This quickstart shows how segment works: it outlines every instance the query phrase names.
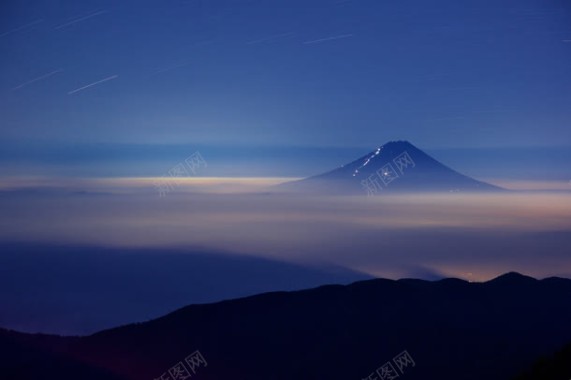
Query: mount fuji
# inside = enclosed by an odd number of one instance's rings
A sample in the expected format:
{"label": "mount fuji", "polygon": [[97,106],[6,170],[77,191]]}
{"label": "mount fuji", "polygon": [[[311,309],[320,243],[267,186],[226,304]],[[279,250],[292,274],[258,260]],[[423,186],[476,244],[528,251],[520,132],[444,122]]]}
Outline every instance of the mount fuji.
{"label": "mount fuji", "polygon": [[279,185],[279,189],[284,191],[352,195],[366,194],[371,195],[381,195],[385,193],[415,192],[483,192],[501,191],[505,189],[471,178],[444,165],[407,141],[391,141],[354,161],[328,172],[300,180],[289,182]]}

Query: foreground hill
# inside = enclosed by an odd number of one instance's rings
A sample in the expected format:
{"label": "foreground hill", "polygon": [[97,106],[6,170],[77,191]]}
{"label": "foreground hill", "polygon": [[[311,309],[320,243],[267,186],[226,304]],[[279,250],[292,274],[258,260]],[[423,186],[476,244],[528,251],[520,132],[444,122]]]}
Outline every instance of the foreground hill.
{"label": "foreground hill", "polygon": [[562,349],[551,355],[545,355],[538,359],[531,368],[525,371],[513,380],[566,380],[571,379],[571,344],[569,344]]}
{"label": "foreground hill", "polygon": [[[379,368],[398,371],[403,379],[438,379],[442,380],[509,379],[530,367],[537,357],[551,353],[571,340],[571,280],[552,278],[539,281],[516,274],[509,274],[485,283],[470,283],[455,279],[431,282],[418,280],[368,280],[345,286],[326,286],[304,291],[271,293],[213,304],[188,306],[164,317],[145,323],[126,326],[79,338],[64,338],[4,332],[0,334],[0,378],[19,379],[43,378],[72,379],[70,368],[79,367],[93,379],[141,379],[170,378],[166,374],[187,358],[200,358],[190,362],[195,370],[192,379],[284,379],[309,380],[382,378],[370,375]],[[32,371],[42,377],[18,376]],[[44,357],[57,357],[56,366],[49,360]],[[113,373],[114,378],[101,372]]]}

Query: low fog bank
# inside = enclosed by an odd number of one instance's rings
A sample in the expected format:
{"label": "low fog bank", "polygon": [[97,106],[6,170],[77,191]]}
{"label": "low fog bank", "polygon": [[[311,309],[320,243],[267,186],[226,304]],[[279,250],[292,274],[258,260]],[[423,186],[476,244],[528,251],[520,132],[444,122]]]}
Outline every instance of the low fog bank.
{"label": "low fog bank", "polygon": [[446,194],[418,194],[402,196],[354,197],[297,196],[264,193],[224,194],[192,193],[174,191],[161,198],[153,193],[97,194],[73,194],[21,192],[4,193],[0,198],[0,241],[15,241],[68,244],[90,244],[113,247],[198,247],[305,264],[331,264],[389,278],[411,277],[428,278],[454,276],[474,281],[486,280],[505,272],[514,270],[537,277],[557,275],[571,277],[571,259],[568,254],[571,245],[571,194],[564,193]]}

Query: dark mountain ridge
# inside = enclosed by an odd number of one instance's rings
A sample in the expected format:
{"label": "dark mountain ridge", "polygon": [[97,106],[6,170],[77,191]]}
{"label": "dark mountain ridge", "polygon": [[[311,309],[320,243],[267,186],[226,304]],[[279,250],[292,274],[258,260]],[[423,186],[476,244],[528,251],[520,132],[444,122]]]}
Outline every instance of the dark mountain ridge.
{"label": "dark mountain ridge", "polygon": [[[197,369],[192,378],[203,379],[352,379],[366,379],[378,368],[391,361],[405,350],[415,361],[400,374],[404,379],[509,379],[531,365],[538,356],[552,353],[571,340],[571,280],[561,279],[537,280],[516,274],[509,274],[484,283],[471,283],[456,279],[430,281],[407,279],[397,281],[380,279],[357,282],[347,286],[335,285],[294,292],[278,292],[210,304],[188,306],[161,318],[144,323],[129,325],[78,338],[62,338],[50,336],[36,336],[4,331],[0,333],[0,378],[25,379],[17,373],[35,371],[46,378],[64,379],[68,366],[53,367],[44,360],[34,360],[40,353],[68,359],[70,366],[84,365],[96,371],[106,371],[121,379],[156,379],[198,349],[208,364]],[[36,353],[26,357],[27,351]]]}

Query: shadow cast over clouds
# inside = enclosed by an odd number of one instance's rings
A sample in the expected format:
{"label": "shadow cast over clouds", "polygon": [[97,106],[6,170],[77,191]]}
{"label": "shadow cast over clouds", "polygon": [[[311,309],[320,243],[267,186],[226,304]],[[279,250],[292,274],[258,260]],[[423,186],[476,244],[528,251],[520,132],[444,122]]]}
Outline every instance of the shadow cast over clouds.
{"label": "shadow cast over clouds", "polygon": [[302,289],[327,284],[345,284],[372,277],[351,270],[332,266],[310,267],[267,259],[197,249],[149,248],[112,248],[93,246],[43,244],[39,243],[1,243],[0,251],[0,302],[3,306],[0,316],[0,326],[23,331],[74,334],[85,334],[131,322],[148,320],[189,304],[205,303],[246,296],[264,292]]}

